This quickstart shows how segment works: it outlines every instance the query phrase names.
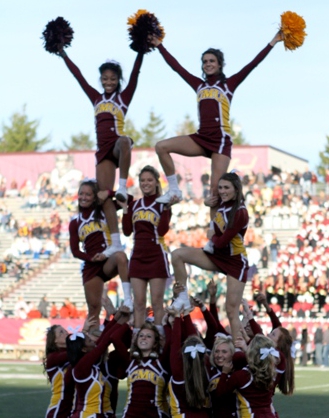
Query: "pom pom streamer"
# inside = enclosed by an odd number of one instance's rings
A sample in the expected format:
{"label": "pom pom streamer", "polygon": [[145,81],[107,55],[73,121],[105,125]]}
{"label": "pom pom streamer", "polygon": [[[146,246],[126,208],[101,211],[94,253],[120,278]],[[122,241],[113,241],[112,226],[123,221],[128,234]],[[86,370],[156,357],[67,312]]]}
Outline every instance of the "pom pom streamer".
{"label": "pom pom streamer", "polygon": [[306,25],[305,21],[302,17],[295,13],[290,11],[285,11],[281,16],[281,24],[280,31],[282,32],[285,49],[294,50],[302,45],[307,34],[305,31]]}
{"label": "pom pom streamer", "polygon": [[57,54],[65,47],[70,46],[73,36],[74,32],[70,25],[71,24],[62,17],[57,17],[56,19],[51,21],[46,25],[45,29],[42,34],[44,41],[44,47],[48,52],[52,53]]}
{"label": "pom pom streamer", "polygon": [[145,53],[149,52],[155,48],[148,40],[149,36],[156,36],[161,42],[165,35],[164,29],[154,14],[140,8],[133,16],[128,17],[128,28],[129,38],[131,41],[130,48],[137,52],[141,52]]}

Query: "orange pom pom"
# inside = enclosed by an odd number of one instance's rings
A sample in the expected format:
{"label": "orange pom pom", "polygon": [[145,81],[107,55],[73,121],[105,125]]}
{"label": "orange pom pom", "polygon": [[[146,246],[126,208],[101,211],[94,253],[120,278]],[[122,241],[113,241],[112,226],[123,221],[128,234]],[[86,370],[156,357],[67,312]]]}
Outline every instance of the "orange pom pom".
{"label": "orange pom pom", "polygon": [[302,45],[307,34],[305,31],[306,25],[305,21],[302,17],[295,13],[290,11],[286,11],[281,16],[281,24],[280,31],[282,32],[285,49],[294,50]]}

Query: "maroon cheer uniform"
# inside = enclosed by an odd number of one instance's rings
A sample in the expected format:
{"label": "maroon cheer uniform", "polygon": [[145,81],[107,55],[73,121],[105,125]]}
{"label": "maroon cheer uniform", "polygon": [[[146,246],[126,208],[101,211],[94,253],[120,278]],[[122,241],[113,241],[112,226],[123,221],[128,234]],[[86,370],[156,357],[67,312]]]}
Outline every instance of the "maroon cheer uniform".
{"label": "maroon cheer uniform", "polygon": [[[103,355],[111,341],[111,335],[122,325],[116,324],[113,319],[105,328],[97,342],[97,346],[91,351],[85,354],[74,367],[72,371],[72,375],[74,379],[76,387],[76,405],[75,410],[72,415],[72,418],[86,418],[90,417],[97,418],[104,418],[111,415],[106,415],[114,411],[108,409],[109,405],[109,393],[106,389],[104,376],[101,371],[101,361]],[[107,395],[106,401],[105,394]]]}
{"label": "maroon cheer uniform", "polygon": [[[118,274],[117,269],[114,269],[112,276],[110,277],[104,274],[103,267],[106,261],[92,262],[91,260],[96,254],[104,251],[107,247],[111,245],[111,240],[110,233],[104,213],[102,211],[99,223],[94,218],[94,210],[91,208],[81,209],[81,210],[71,221],[69,225],[70,241],[70,245],[73,256],[84,261],[82,269],[83,284],[97,276],[106,281]],[[84,253],[80,250],[79,245],[80,241],[83,245]]]}
{"label": "maroon cheer uniform", "polygon": [[217,75],[209,76],[206,81],[198,77],[194,76],[184,69],[170,53],[161,44],[157,47],[166,61],[171,67],[175,71],[196,91],[197,95],[198,109],[200,126],[197,133],[189,135],[194,141],[204,149],[207,157],[211,157],[212,153],[222,154],[231,157],[232,141],[230,123],[230,107],[234,91],[239,85],[249,74],[267,55],[271,51],[272,46],[268,44],[252,61],[236,74],[228,78],[223,82],[219,81]]}
{"label": "maroon cheer uniform", "polygon": [[114,162],[118,167],[118,161],[113,154],[113,149],[117,139],[121,136],[125,136],[124,127],[124,119],[136,88],[139,72],[142,64],[143,54],[138,53],[127,87],[121,93],[115,92],[111,94],[105,93],[101,94],[87,83],[77,66],[66,56],[64,60],[67,66],[91,101],[94,107],[97,142],[97,146],[96,159],[98,165],[103,159],[108,159]]}
{"label": "maroon cheer uniform", "polygon": [[122,225],[124,234],[128,236],[134,233],[134,244],[129,263],[129,277],[143,279],[162,278],[166,279],[170,276],[167,247],[164,241],[164,235],[168,232],[171,215],[171,210],[164,210],[164,205],[156,202],[157,194],[150,196],[146,196],[136,201],[131,202],[128,207],[128,213],[123,215]]}
{"label": "maroon cheer uniform", "polygon": [[215,367],[211,367],[209,373],[210,377],[209,382],[209,388],[208,388],[211,398],[212,409],[214,417],[227,418],[231,418],[236,417],[236,397],[234,393],[227,394],[220,396],[216,393],[216,389],[222,374],[221,370]]}
{"label": "maroon cheer uniform", "polygon": [[67,418],[71,413],[74,394],[74,382],[70,381],[66,376],[69,365],[66,349],[62,349],[58,351],[51,353],[47,356],[47,365],[46,372],[51,385],[52,396],[46,414],[46,418]]}
{"label": "maroon cheer uniform", "polygon": [[232,208],[232,201],[221,203],[213,220],[215,233],[212,238],[212,241],[214,245],[214,254],[205,253],[213,263],[217,266],[219,271],[236,279],[244,283],[247,281],[247,273],[249,268],[246,249],[243,241],[248,225],[249,216],[246,208],[243,202],[242,202],[235,215],[232,228],[227,228],[229,212]]}
{"label": "maroon cheer uniform", "polygon": [[113,334],[112,341],[120,358],[120,363],[122,367],[126,367],[127,387],[127,396],[122,418],[165,418],[169,417],[167,398],[167,384],[169,379],[168,368],[168,360],[167,355],[168,351],[165,347],[159,358],[145,357],[141,359],[130,359],[130,355],[125,344],[122,339],[119,331]]}
{"label": "maroon cheer uniform", "polygon": [[172,418],[208,418],[211,416],[210,403],[210,396],[204,406],[200,409],[189,406],[186,399],[186,393],[183,369],[183,364],[181,343],[182,337],[181,322],[181,318],[175,318],[174,323],[171,341],[170,360],[170,364],[172,375],[169,384],[170,406],[170,410]]}
{"label": "maroon cheer uniform", "polygon": [[218,396],[225,395],[234,391],[236,391],[237,403],[237,411],[238,417],[251,418],[275,418],[275,413],[272,404],[272,398],[273,390],[269,389],[263,389],[255,386],[252,375],[247,366],[241,370],[235,372],[229,377],[223,372],[217,386],[216,392]]}

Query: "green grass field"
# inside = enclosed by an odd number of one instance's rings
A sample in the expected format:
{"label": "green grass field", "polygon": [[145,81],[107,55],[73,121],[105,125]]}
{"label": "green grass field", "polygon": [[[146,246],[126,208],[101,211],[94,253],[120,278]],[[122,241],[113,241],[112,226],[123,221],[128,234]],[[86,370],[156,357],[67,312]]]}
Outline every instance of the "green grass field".
{"label": "green grass field", "polygon": [[[50,387],[47,383],[45,376],[42,373],[42,367],[37,364],[0,362],[0,418],[43,418],[50,398]],[[329,369],[324,369],[308,367],[306,368],[296,368],[296,393],[291,397],[285,397],[278,393],[275,396],[274,403],[280,418],[325,418],[329,417]],[[120,385],[119,403],[117,411],[117,417],[121,416],[123,405],[125,398],[125,382],[121,382]]]}

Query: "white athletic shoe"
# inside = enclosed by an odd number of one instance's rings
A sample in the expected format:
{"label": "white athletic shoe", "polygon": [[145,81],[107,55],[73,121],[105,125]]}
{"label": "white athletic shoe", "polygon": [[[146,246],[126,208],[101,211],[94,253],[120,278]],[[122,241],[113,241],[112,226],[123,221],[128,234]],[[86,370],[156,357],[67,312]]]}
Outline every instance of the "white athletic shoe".
{"label": "white athletic shoe", "polygon": [[191,307],[191,306],[189,298],[183,295],[179,294],[179,295],[173,302],[171,306],[178,311],[180,311],[184,306],[184,310],[192,308]]}
{"label": "white athletic shoe", "polygon": [[124,247],[122,245],[118,246],[110,245],[112,246],[108,246],[102,253],[103,254],[108,258],[113,254],[117,252],[124,251]]}
{"label": "white athletic shoe", "polygon": [[181,190],[177,189],[178,190],[170,190],[163,195],[157,198],[156,201],[156,202],[165,204],[169,203],[172,197],[176,196],[179,200],[180,202],[182,199],[182,194]]}
{"label": "white athletic shoe", "polygon": [[128,196],[127,191],[125,187],[119,186],[119,187],[115,194],[115,198],[119,201],[122,202],[126,202],[128,198]]}
{"label": "white athletic shoe", "polygon": [[204,251],[208,253],[213,254],[214,252],[214,245],[212,241],[208,241],[203,248],[203,252]]}
{"label": "white athletic shoe", "polygon": [[133,312],[134,308],[133,302],[131,298],[125,298],[123,302],[123,305],[129,308],[130,312]]}

